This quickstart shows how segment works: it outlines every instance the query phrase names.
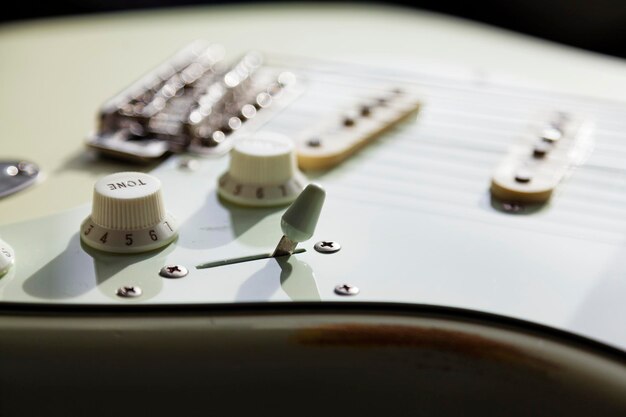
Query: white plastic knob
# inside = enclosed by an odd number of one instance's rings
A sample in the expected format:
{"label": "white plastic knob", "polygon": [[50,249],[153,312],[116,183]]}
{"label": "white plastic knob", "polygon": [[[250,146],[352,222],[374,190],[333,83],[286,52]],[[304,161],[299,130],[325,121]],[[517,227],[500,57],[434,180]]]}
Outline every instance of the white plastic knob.
{"label": "white plastic knob", "polygon": [[92,214],[81,224],[81,238],[85,244],[97,249],[109,252],[124,253],[134,253],[152,250],[168,244],[177,236],[177,223],[171,215],[166,212],[161,191],[161,183],[158,178],[144,173],[136,172],[122,172],[109,175],[96,182],[94,188]]}
{"label": "white plastic knob", "polygon": [[7,273],[10,268],[12,267],[15,262],[15,255],[14,251],[11,246],[1,239],[0,240],[0,277]]}
{"label": "white plastic knob", "polygon": [[238,204],[249,206],[270,206],[286,204],[292,202],[302,190],[306,182],[304,175],[297,169],[294,144],[288,137],[279,134],[266,132],[257,134],[239,141],[232,149],[229,170],[219,178],[219,194],[225,199]]}

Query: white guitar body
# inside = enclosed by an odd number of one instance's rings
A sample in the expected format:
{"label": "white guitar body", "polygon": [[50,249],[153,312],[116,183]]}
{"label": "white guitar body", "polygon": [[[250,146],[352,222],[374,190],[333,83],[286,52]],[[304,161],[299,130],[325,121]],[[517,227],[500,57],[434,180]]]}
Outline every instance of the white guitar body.
{"label": "white guitar body", "polygon": [[[39,183],[0,201],[0,237],[12,247],[16,262],[0,280],[0,415],[38,414],[41,404],[23,404],[27,395],[41,395],[57,413],[66,404],[57,397],[65,388],[81,393],[71,412],[98,415],[153,409],[158,415],[177,412],[206,415],[230,403],[232,414],[284,407],[304,415],[322,413],[440,415],[471,413],[523,415],[533,410],[538,415],[619,415],[625,410],[626,372],[623,353],[626,349],[626,268],[624,204],[626,200],[626,103],[609,100],[626,91],[626,64],[549,46],[443,18],[384,10],[377,17],[364,9],[340,28],[350,9],[334,8],[305,12],[208,10],[176,19],[160,15],[152,22],[125,16],[107,35],[78,24],[56,34],[59,23],[10,28],[0,35],[1,72],[10,81],[0,103],[3,156],[36,162],[43,169]],[[272,252],[281,237],[281,217],[287,207],[257,208],[236,206],[218,197],[218,179],[229,167],[229,155],[205,158],[179,154],[145,167],[89,158],[82,140],[94,129],[93,118],[102,101],[195,37],[225,43],[229,54],[255,48],[269,51],[266,63],[295,73],[304,92],[257,130],[292,136],[394,85],[408,86],[423,103],[419,112],[331,169],[304,172],[308,179],[325,187],[326,200],[313,237],[297,246],[305,250],[282,260],[267,258],[207,268],[201,265]],[[142,169],[161,180],[165,204],[180,226],[177,240],[161,249],[139,254],[113,254],[91,249],[80,242],[81,224],[90,213],[93,182],[108,173]],[[590,143],[583,158],[568,166],[546,205],[519,206],[491,198],[490,186],[494,172],[511,151],[559,111],[583,121]],[[335,37],[366,32],[369,48],[350,37],[342,48],[334,44]],[[159,274],[165,265],[184,267],[189,273],[173,280]],[[448,64],[467,63],[458,72],[433,70],[427,58]],[[319,241],[333,241],[341,250],[322,254],[313,248]],[[24,55],[49,63],[30,76]],[[513,73],[517,81],[478,72],[474,68]],[[55,45],[63,45],[65,58],[44,55]],[[269,29],[257,37],[249,26],[265,21]],[[125,286],[141,289],[138,297],[119,296]],[[80,389],[82,380],[100,390],[89,396]],[[467,52],[462,46],[478,46],[493,53]],[[520,87],[532,80],[550,87]],[[93,401],[107,404],[83,411]],[[28,93],[34,83],[42,95]],[[94,22],[106,28],[113,19]]]}

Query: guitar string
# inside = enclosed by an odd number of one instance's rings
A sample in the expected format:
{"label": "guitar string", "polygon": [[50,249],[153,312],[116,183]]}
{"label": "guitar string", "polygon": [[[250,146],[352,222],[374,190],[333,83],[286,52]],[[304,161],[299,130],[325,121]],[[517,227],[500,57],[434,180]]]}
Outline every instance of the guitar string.
{"label": "guitar string", "polygon": [[[463,148],[470,150],[476,151],[477,150],[483,152],[487,151],[496,154],[500,153],[502,149],[506,149],[507,145],[511,142],[509,141],[498,140],[493,142],[500,146],[492,149],[483,145],[480,149],[466,144]],[[424,146],[423,137],[423,131],[422,136],[416,139],[415,141],[411,142],[413,144],[423,152],[423,144]],[[524,124],[524,122],[519,119],[509,118],[509,122],[511,120],[515,121],[519,121],[519,124]],[[429,126],[428,122],[423,120],[419,120],[422,124],[422,126]],[[440,139],[430,143],[436,145],[441,144],[441,139]],[[501,133],[497,129],[493,129],[493,134]],[[398,137],[394,137],[396,144],[400,141]],[[370,163],[368,166],[368,171],[371,171],[372,166]],[[413,129],[410,133],[418,133],[413,131],[419,129]],[[431,105],[430,108],[436,108],[436,105]],[[603,169],[603,166],[598,166],[597,169]],[[393,147],[394,151],[398,151],[397,147]],[[371,181],[371,177],[372,176],[368,175],[368,180]],[[441,127],[447,127],[444,122]],[[324,99],[328,100],[328,95],[326,95]],[[505,133],[510,134],[510,131],[505,131]],[[405,131],[402,133],[406,134],[409,132]],[[444,149],[447,144],[443,144]],[[412,164],[416,161],[412,160],[411,162]],[[609,207],[607,208],[610,210],[613,208]],[[614,168],[610,168],[610,169],[614,171]],[[484,118],[490,118],[482,116]],[[380,151],[380,147],[379,149],[376,151]],[[455,201],[451,203],[456,203]],[[429,124],[432,125],[432,122]],[[481,138],[484,140],[484,137]],[[489,140],[486,141],[489,143]],[[614,226],[614,223],[611,225]],[[448,123],[448,127],[450,126]],[[397,178],[393,180],[397,180]],[[324,100],[319,100],[322,101]],[[398,165],[393,165],[396,166]],[[367,187],[370,188],[372,187]]]}

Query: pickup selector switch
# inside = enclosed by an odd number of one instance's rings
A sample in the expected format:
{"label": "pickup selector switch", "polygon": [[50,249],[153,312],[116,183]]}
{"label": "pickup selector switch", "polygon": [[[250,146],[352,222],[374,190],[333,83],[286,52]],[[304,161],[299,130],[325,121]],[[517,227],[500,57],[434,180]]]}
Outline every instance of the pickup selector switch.
{"label": "pickup selector switch", "polygon": [[305,176],[296,168],[295,147],[292,141],[286,136],[274,133],[257,133],[238,142],[232,149],[229,170],[220,177],[218,190],[221,197],[229,201],[240,205],[258,207],[283,205],[294,201],[303,189],[306,182]]}
{"label": "pickup selector switch", "polygon": [[168,244],[176,238],[178,227],[177,222],[165,209],[161,189],[161,183],[158,178],[144,173],[136,172],[122,172],[109,175],[96,182],[94,188],[92,214],[82,223],[80,235],[83,242],[87,245],[99,250],[117,253],[135,253],[153,250]]}

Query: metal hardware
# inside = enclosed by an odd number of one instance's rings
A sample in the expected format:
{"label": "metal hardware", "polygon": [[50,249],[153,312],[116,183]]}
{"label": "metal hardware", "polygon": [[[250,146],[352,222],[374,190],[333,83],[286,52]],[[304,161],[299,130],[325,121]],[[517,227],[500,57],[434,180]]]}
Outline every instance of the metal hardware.
{"label": "metal hardware", "polygon": [[123,286],[119,288],[116,292],[116,293],[119,297],[128,298],[135,298],[141,296],[143,291],[142,291],[141,287],[129,285],[131,286]]}
{"label": "metal hardware", "polygon": [[33,184],[38,176],[39,172],[39,168],[34,163],[18,160],[16,161],[0,161],[0,198],[10,195],[27,187]]}
{"label": "metal hardware", "polygon": [[544,130],[543,131],[541,135],[542,140],[549,143],[554,143],[560,140],[563,134],[562,133],[560,129],[553,127],[551,127]]}
{"label": "metal hardware", "polygon": [[528,170],[522,168],[518,170],[515,174],[515,181],[519,183],[527,183],[531,181],[532,179],[532,173]]}
{"label": "metal hardware", "polygon": [[337,252],[341,249],[341,245],[337,242],[333,241],[319,241],[314,245],[314,249],[319,253],[328,254]]}
{"label": "metal hardware", "polygon": [[321,140],[317,138],[310,138],[306,143],[308,147],[316,148],[321,146]]}
{"label": "metal hardware", "polygon": [[252,261],[293,255],[305,252],[306,250],[303,248],[295,248],[292,253],[280,254],[268,253],[253,255],[246,256],[215,261],[204,263],[196,266],[196,269],[205,269],[234,264]]}
{"label": "metal hardware", "polygon": [[283,235],[271,256],[272,257],[286,256],[293,254],[298,242],[291,240],[287,236]]}
{"label": "metal hardware", "polygon": [[181,265],[166,265],[161,269],[159,274],[163,277],[168,278],[173,278],[173,279],[185,277],[188,273],[188,269]]}
{"label": "metal hardware", "polygon": [[351,284],[340,284],[342,285],[337,285],[334,289],[334,290],[337,295],[346,296],[350,296],[357,295],[360,291],[358,287],[350,285]]}
{"label": "metal hardware", "polygon": [[551,144],[547,142],[540,142],[535,145],[535,146],[533,150],[533,157],[537,159],[539,159],[543,158],[547,155],[551,148]]}
{"label": "metal hardware", "polygon": [[[218,45],[199,42],[191,45],[124,91],[108,101],[100,111],[98,132],[87,140],[88,145],[113,157],[145,162],[161,158],[170,153],[179,153],[186,150],[204,155],[218,155],[226,153],[234,144],[231,135],[253,124],[258,125],[294,98],[296,77],[291,73],[263,64],[263,57],[257,52],[249,52],[229,66],[223,65],[224,49]],[[257,115],[264,108],[262,118]],[[276,99],[279,105],[273,104]]]}

